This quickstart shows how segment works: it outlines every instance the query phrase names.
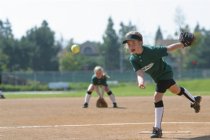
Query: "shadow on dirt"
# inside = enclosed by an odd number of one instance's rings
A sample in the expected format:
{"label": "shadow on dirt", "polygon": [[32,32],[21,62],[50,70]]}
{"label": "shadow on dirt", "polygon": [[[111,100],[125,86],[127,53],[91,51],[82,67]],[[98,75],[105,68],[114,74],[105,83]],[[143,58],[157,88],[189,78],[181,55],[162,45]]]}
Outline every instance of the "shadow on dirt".
{"label": "shadow on dirt", "polygon": [[179,140],[210,140],[210,135],[206,135],[208,136],[201,136],[193,138],[179,138]]}
{"label": "shadow on dirt", "polygon": [[125,107],[118,107],[115,109],[128,109]]}

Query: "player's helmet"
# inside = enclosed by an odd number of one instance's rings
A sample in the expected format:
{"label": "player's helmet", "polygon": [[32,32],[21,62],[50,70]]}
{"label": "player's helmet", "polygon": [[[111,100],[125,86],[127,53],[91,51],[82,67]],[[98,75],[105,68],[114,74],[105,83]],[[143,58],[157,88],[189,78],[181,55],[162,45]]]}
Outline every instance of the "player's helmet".
{"label": "player's helmet", "polygon": [[123,44],[127,43],[128,40],[137,40],[142,41],[143,39],[142,35],[138,32],[136,31],[130,31],[132,32],[128,32],[125,36],[125,39],[123,40]]}

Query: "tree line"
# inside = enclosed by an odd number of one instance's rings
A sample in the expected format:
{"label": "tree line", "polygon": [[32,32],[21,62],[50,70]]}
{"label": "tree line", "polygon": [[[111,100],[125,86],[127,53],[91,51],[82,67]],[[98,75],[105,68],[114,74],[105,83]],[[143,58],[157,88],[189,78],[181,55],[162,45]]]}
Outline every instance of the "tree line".
{"label": "tree line", "polygon": [[[76,43],[73,39],[69,39],[67,45],[63,45],[62,40],[56,40],[55,36],[55,32],[51,29],[46,20],[42,21],[41,25],[39,27],[35,26],[28,30],[25,35],[18,39],[14,37],[11,24],[9,20],[0,20],[0,70],[4,72],[23,71],[61,71],[84,70],[91,70],[97,65],[103,66],[107,70],[118,70],[123,71],[132,69],[128,61],[128,54],[125,52],[121,43],[123,38],[127,32],[134,30],[138,30],[137,27],[130,22],[128,24],[120,23],[120,28],[118,32],[114,28],[114,23],[111,17],[109,17],[106,29],[103,35],[103,42],[90,42],[95,45],[99,51],[99,54],[96,56],[89,56],[81,54],[75,55],[70,52],[70,46]],[[175,63],[180,58],[182,58],[182,63],[184,69],[193,68],[210,68],[210,39],[210,31],[200,27],[198,23],[193,31],[196,37],[196,41],[190,49],[186,49],[183,56],[183,52],[178,53],[173,56]],[[183,30],[190,30],[187,25]],[[160,28],[156,35],[161,33]]]}

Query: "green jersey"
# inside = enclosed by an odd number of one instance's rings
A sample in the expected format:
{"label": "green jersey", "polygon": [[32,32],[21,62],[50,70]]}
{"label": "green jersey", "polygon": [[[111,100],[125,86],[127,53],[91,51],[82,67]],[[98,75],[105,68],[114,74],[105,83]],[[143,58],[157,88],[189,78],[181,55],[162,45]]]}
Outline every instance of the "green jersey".
{"label": "green jersey", "polygon": [[173,79],[173,73],[171,67],[161,58],[168,55],[167,50],[167,48],[163,47],[153,47],[143,46],[143,50],[142,54],[132,54],[130,57],[130,63],[132,64],[134,71],[142,70],[146,73],[150,75],[155,82],[157,82],[160,80],[166,80]]}
{"label": "green jersey", "polygon": [[107,86],[107,77],[106,76],[102,76],[100,79],[95,76],[97,75],[93,75],[91,79],[91,83],[94,85],[100,85]]}

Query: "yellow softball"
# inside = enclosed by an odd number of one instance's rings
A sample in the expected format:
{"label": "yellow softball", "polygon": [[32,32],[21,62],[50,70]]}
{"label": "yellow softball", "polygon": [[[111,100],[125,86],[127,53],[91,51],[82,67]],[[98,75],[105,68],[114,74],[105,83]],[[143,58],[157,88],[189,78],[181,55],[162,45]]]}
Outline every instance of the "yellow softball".
{"label": "yellow softball", "polygon": [[75,44],[71,46],[71,50],[73,54],[76,54],[80,52],[80,46],[76,44]]}

